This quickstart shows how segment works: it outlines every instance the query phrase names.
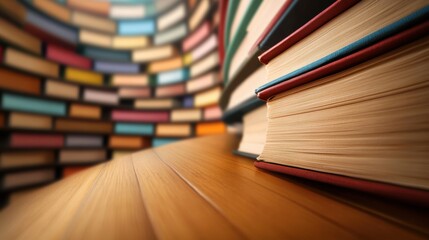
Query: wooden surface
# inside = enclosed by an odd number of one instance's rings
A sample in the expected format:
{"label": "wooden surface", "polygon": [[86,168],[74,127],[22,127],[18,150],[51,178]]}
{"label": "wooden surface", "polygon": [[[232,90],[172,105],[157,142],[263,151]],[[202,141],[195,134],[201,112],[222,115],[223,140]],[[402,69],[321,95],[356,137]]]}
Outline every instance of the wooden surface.
{"label": "wooden surface", "polygon": [[425,223],[415,223],[406,219],[428,219],[418,213],[392,214],[379,214],[346,201],[331,196],[317,187],[308,187],[305,183],[256,169],[251,160],[230,154],[232,149],[236,148],[238,138],[229,134],[188,140],[140,152],[102,164],[40,189],[21,194],[13,198],[9,206],[0,212],[0,239],[183,239],[369,239],[423,239],[428,237]]}

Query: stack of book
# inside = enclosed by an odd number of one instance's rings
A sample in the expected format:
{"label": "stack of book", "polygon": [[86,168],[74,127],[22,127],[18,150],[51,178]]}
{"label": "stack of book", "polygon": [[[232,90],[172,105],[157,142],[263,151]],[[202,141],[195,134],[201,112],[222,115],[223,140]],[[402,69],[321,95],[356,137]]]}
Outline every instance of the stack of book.
{"label": "stack of book", "polygon": [[87,1],[75,0],[53,1],[38,0],[20,1],[0,0],[0,183],[0,192],[2,196],[18,189],[45,184],[70,175],[91,165],[121,156],[132,151],[165,144],[185,138],[225,132],[226,128],[221,120],[222,112],[218,105],[218,100],[222,91],[222,83],[219,71],[219,54],[217,33],[219,22],[217,0],[189,1],[170,0],[152,1]]}
{"label": "stack of book", "polygon": [[230,1],[224,14],[223,41],[226,50],[222,72],[225,85],[220,104],[225,113],[223,118],[228,124],[242,123],[243,135],[236,153],[255,159],[255,167],[376,194],[399,200],[427,206],[429,202],[429,41],[429,7],[427,1],[351,1],[345,0],[312,2],[304,0],[285,0],[281,4],[262,1]]}

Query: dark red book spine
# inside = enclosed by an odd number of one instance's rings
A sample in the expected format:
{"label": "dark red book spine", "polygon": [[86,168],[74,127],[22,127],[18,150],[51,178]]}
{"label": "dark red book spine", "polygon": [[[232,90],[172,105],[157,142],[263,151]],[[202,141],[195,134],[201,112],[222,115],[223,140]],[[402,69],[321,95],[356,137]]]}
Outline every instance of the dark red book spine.
{"label": "dark red book spine", "polygon": [[327,8],[296,31],[259,56],[259,61],[264,64],[266,64],[274,58],[286,50],[290,47],[304,38],[331,20],[357,3],[360,0],[339,0]]}
{"label": "dark red book spine", "polygon": [[42,148],[45,147],[62,147],[64,144],[64,138],[62,135],[54,134],[37,134],[17,133],[13,133],[10,138],[10,146],[19,148],[26,147]]}
{"label": "dark red book spine", "polygon": [[293,0],[288,0],[283,4],[281,8],[270,22],[263,32],[258,38],[251,48],[249,52],[250,54],[256,52],[260,43],[267,35],[270,31],[275,25],[279,20],[283,14],[289,7],[291,4]]}
{"label": "dark red book spine", "polygon": [[67,65],[85,69],[91,69],[92,65],[92,61],[88,58],[82,56],[74,52],[52,44],[48,44],[45,55],[47,59],[48,59]]}
{"label": "dark red book spine", "polygon": [[3,48],[4,47],[0,46],[0,63],[3,62]]}
{"label": "dark red book spine", "polygon": [[169,112],[165,111],[159,111],[161,112],[156,111],[138,112],[134,111],[118,110],[113,110],[111,114],[111,116],[112,120],[116,121],[120,121],[141,122],[168,122],[169,120]]}
{"label": "dark red book spine", "polygon": [[299,168],[292,167],[259,161],[255,161],[254,165],[259,168],[267,170],[281,173],[304,178],[334,185],[353,189],[366,192],[377,195],[423,206],[429,206],[429,192],[427,191],[390,184],[360,179],[315,171]]}
{"label": "dark red book spine", "polygon": [[429,21],[426,21],[409,29],[391,37],[385,39],[377,43],[352,54],[313,70],[288,80],[282,82],[264,90],[258,92],[258,98],[267,101],[270,97],[295,87],[309,82],[335,73],[359,64],[381,55],[387,52],[411,42],[425,36],[429,33]]}
{"label": "dark red book spine", "polygon": [[32,25],[33,24],[26,24],[24,27],[25,30],[31,34],[42,40],[44,42],[48,43],[52,43],[54,44],[70,50],[74,52],[76,47],[73,44],[69,43],[66,42],[57,37],[52,35],[37,27]]}
{"label": "dark red book spine", "polygon": [[222,65],[224,57],[225,50],[224,41],[224,30],[226,18],[227,8],[228,4],[228,0],[221,0],[220,3],[220,17],[218,31],[218,48],[220,63]]}

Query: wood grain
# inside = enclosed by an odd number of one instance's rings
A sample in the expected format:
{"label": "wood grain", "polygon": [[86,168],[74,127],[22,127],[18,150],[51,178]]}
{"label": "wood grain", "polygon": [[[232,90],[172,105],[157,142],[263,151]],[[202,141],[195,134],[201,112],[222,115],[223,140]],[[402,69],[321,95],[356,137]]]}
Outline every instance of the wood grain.
{"label": "wood grain", "polygon": [[[54,184],[14,198],[10,205],[0,212],[0,239],[201,239],[349,239],[423,239],[428,237],[424,231],[414,231],[409,226],[413,221],[392,221],[387,217],[348,204],[323,193],[323,189],[309,187],[296,181],[256,169],[251,160],[230,154],[231,150],[236,148],[238,138],[231,135],[220,135],[187,140],[127,155],[78,173]],[[426,219],[421,216],[415,216],[419,219]]]}

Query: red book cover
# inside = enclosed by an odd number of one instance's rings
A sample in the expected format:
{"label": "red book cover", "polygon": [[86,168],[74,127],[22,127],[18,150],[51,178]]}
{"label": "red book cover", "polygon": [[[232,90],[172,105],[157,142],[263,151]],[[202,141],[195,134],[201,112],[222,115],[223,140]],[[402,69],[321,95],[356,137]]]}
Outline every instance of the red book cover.
{"label": "red book cover", "polygon": [[63,135],[53,134],[37,134],[17,133],[13,133],[10,137],[10,146],[13,147],[32,147],[36,148],[51,147],[62,147],[64,144],[64,139]]}
{"label": "red book cover", "polygon": [[142,122],[168,122],[169,120],[169,112],[165,111],[148,111],[142,112],[123,110],[113,110],[111,114],[111,116],[112,120],[117,121],[121,121]]}
{"label": "red book cover", "polygon": [[413,188],[409,188],[391,184],[372,181],[332,174],[299,168],[292,167],[259,161],[255,161],[254,165],[259,168],[271,171],[277,172],[321,182],[366,192],[373,194],[411,203],[423,206],[429,206],[429,192],[422,190]]}
{"label": "red book cover", "polygon": [[57,37],[50,34],[37,27],[27,23],[24,27],[25,30],[31,34],[42,40],[43,42],[56,44],[57,45],[70,50],[73,51],[75,51],[75,46],[62,40]]}
{"label": "red book cover", "polygon": [[224,30],[226,18],[228,2],[228,0],[221,0],[220,3],[220,18],[218,30],[218,48],[220,63],[222,65],[224,57],[225,50],[224,41]]}
{"label": "red book cover", "polygon": [[387,52],[427,35],[429,31],[429,22],[426,21],[400,33],[385,39],[379,42],[352,54],[313,70],[305,73],[294,78],[284,81],[273,86],[258,92],[258,98],[266,101],[268,98],[292,88],[306,83],[335,73],[346,69],[364,62],[370,59],[381,55]]}
{"label": "red book cover", "polygon": [[[329,21],[356,4],[360,0],[339,0],[327,8],[296,31],[259,56],[259,61],[264,64],[267,64],[270,60],[274,58],[299,41],[309,35]],[[263,34],[268,34],[270,27],[265,30]],[[257,41],[260,41],[264,38],[262,37]],[[280,16],[283,12],[279,12]],[[288,8],[286,6],[285,10]],[[286,2],[289,3],[290,1]]]}
{"label": "red book cover", "polygon": [[46,58],[63,64],[80,68],[87,69],[91,69],[92,65],[92,61],[88,58],[82,56],[74,52],[52,44],[49,44],[46,49]]}
{"label": "red book cover", "polygon": [[293,0],[289,0],[285,2],[280,9],[273,18],[263,32],[256,41],[251,48],[249,52],[249,53],[253,53],[257,51],[259,43],[265,38],[270,31],[275,25],[283,14],[288,8],[291,4]]}

